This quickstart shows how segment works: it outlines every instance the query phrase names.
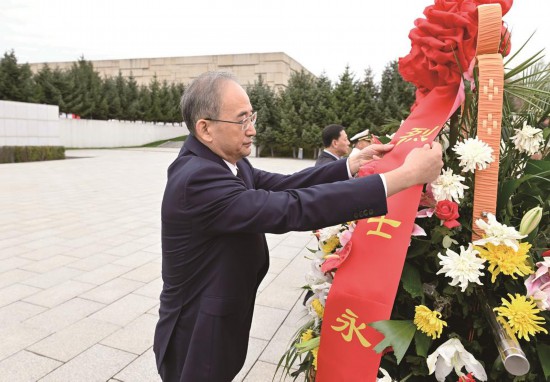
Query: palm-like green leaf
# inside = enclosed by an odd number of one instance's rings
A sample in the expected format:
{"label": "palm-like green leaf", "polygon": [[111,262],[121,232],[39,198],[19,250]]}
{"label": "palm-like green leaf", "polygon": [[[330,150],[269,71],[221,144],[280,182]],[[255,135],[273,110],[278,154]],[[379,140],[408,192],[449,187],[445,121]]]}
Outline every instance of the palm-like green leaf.
{"label": "palm-like green leaf", "polygon": [[416,331],[416,327],[412,321],[408,320],[384,320],[370,323],[369,325],[382,333],[385,337],[374,349],[378,354],[388,347],[392,347],[398,364],[400,363],[410,345]]}

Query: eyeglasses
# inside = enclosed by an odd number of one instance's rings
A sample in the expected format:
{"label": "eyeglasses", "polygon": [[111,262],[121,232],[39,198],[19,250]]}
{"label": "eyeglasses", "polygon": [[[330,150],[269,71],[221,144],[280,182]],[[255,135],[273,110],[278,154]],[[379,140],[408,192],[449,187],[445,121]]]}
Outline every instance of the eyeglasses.
{"label": "eyeglasses", "polygon": [[206,120],[216,122],[221,122],[241,125],[241,127],[242,131],[246,131],[252,127],[254,127],[257,120],[257,112],[255,112],[248,117],[247,117],[241,121],[231,121],[223,120],[208,118],[204,118],[204,120]]}

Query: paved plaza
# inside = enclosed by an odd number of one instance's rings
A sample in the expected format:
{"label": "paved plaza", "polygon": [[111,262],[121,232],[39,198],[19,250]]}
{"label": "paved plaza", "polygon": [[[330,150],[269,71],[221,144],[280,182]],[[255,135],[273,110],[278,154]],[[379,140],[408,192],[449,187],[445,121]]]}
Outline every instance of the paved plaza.
{"label": "paved plaza", "polygon": [[[166,169],[180,150],[170,148],[106,150],[67,150],[67,160],[8,164],[0,164],[0,381],[83,381],[160,381],[156,371],[152,346],[161,288],[160,204],[166,180]],[[236,381],[258,382],[271,381],[277,364],[291,337],[307,314],[301,303],[304,274],[309,268],[307,247],[315,247],[316,241],[310,232],[293,232],[281,235],[267,234],[271,260],[270,269],[258,292],[247,360]],[[290,173],[314,164],[311,160],[251,158],[253,165],[264,170]]]}

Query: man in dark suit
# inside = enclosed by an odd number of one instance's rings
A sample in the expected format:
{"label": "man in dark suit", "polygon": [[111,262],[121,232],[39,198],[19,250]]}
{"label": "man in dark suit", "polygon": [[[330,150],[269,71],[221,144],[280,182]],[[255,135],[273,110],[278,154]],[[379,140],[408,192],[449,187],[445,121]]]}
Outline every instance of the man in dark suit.
{"label": "man in dark suit", "polygon": [[325,127],[322,132],[322,140],[324,148],[323,152],[319,156],[316,161],[315,166],[318,166],[335,161],[348,154],[350,143],[343,126],[336,124],[332,124]]}
{"label": "man in dark suit", "polygon": [[224,73],[206,73],[198,78],[186,89],[181,102],[183,117],[190,134],[176,159],[168,169],[168,178],[162,205],[162,264],[163,290],[160,297],[159,320],[155,331],[154,348],[159,373],[164,381],[206,382],[230,382],[241,369],[246,357],[249,333],[257,288],[268,270],[269,256],[264,233],[281,233],[293,230],[310,230],[364,217],[386,214],[386,197],[412,185],[428,182],[436,178],[442,165],[440,145],[412,151],[401,168],[381,175],[351,179],[361,165],[391,150],[392,145],[373,145],[353,158],[337,161],[322,167],[312,167],[291,175],[269,173],[254,168],[245,157],[250,154],[256,117],[246,93],[231,75]]}

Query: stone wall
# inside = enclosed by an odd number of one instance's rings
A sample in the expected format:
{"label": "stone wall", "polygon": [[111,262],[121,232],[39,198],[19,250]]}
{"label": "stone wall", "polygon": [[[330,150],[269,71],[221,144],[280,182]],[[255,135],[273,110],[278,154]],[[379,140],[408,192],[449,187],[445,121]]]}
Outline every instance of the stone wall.
{"label": "stone wall", "polygon": [[170,139],[189,134],[187,127],[183,124],[160,124],[140,122],[118,121],[106,121],[59,118],[59,106],[7,101],[0,101],[0,146],[64,146],[68,148],[102,148],[139,146],[153,142]]}
{"label": "stone wall", "polygon": [[59,146],[63,145],[59,136],[59,110],[58,106],[7,101],[0,101],[0,146]]}
{"label": "stone wall", "polygon": [[[242,85],[252,84],[261,75],[268,85],[278,90],[286,86],[291,74],[303,70],[309,73],[302,65],[284,53],[278,52],[274,53],[260,53],[180,57],[150,58],[122,59],[118,60],[101,60],[91,61],[95,70],[103,76],[117,76],[120,71],[124,77],[129,77],[131,73],[138,83],[148,85],[155,74],[160,82],[165,80],[170,83],[177,82],[187,84],[203,72],[220,70],[231,72],[236,75]],[[49,62],[48,65],[52,68],[58,67],[63,70],[69,69],[74,62]],[[46,63],[35,63],[30,65],[32,71],[37,72]]]}

